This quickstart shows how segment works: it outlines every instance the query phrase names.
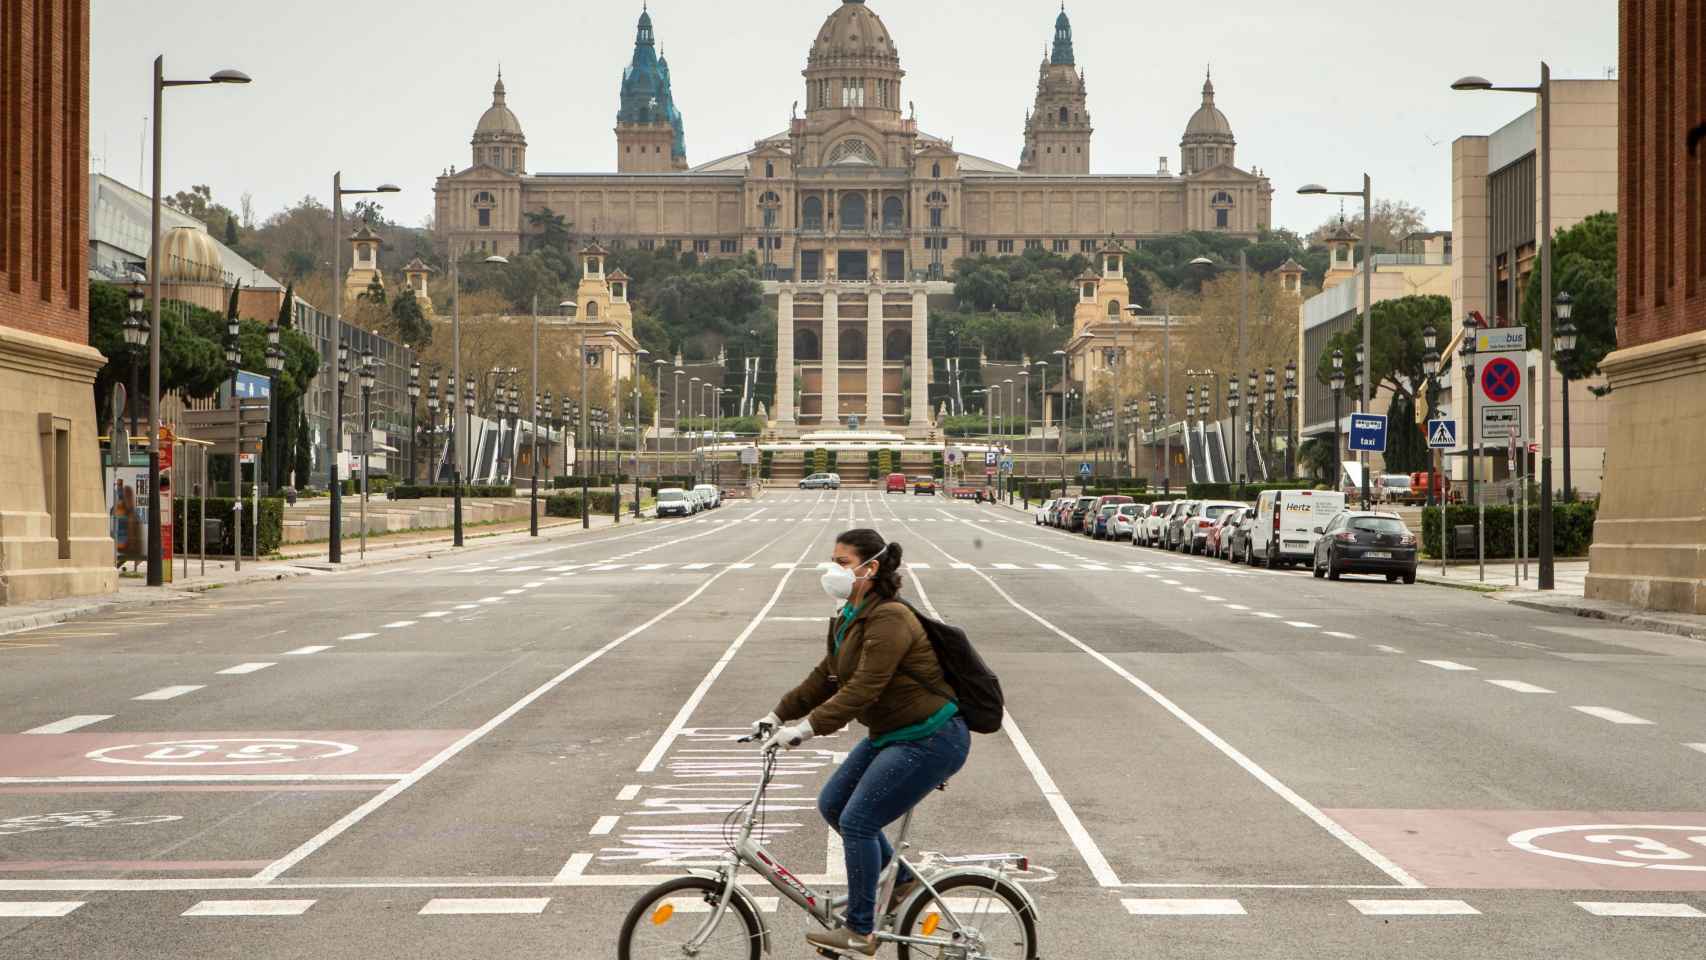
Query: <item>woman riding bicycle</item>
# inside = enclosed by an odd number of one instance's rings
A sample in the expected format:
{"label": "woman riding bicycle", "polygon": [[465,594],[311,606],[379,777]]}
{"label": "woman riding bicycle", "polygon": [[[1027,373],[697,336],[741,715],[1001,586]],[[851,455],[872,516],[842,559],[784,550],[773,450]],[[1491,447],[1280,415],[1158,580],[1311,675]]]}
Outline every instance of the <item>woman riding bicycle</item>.
{"label": "woman riding bicycle", "polygon": [[[828,626],[828,651],[804,682],[784,696],[772,713],[754,724],[775,730],[769,742],[791,748],[815,736],[833,733],[857,718],[869,731],[828,781],[818,799],[819,813],[842,838],[849,889],[845,924],[839,929],[807,933],[809,945],[873,956],[878,878],[894,852],[882,831],[960,769],[969,755],[970,735],[929,640],[911,609],[896,600],[900,587],[901,547],[867,528],[843,532],[834,543],[831,569],[822,576],[823,590],[844,604]],[[899,903],[916,880],[904,872],[896,878],[894,901]]]}

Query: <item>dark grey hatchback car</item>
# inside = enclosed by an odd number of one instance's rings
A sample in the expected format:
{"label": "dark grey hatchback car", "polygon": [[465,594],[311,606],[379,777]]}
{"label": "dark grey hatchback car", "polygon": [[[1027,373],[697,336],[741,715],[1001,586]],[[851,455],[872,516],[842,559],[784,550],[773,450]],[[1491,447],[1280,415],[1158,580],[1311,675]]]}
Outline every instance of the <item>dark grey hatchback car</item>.
{"label": "dark grey hatchback car", "polygon": [[1313,570],[1315,577],[1337,580],[1345,573],[1366,573],[1384,575],[1390,583],[1402,578],[1405,583],[1414,584],[1417,573],[1417,540],[1397,515],[1389,513],[1345,511],[1338,514],[1324,527],[1314,528],[1318,536],[1314,551]]}

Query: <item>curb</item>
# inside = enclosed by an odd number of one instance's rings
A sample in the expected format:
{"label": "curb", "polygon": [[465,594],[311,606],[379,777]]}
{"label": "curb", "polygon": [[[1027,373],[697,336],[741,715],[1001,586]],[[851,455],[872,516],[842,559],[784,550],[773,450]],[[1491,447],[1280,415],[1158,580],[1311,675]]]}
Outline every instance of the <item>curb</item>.
{"label": "curb", "polygon": [[1698,640],[1706,640],[1706,625],[1666,618],[1632,608],[1624,608],[1614,605],[1591,605],[1587,603],[1561,603],[1517,595],[1498,598],[1515,606],[1582,618],[1626,625],[1640,629]]}
{"label": "curb", "polygon": [[1479,583],[1470,583],[1435,577],[1429,577],[1418,574],[1417,581],[1421,583],[1481,594],[1499,594],[1505,592],[1507,588],[1499,586],[1483,585]]}

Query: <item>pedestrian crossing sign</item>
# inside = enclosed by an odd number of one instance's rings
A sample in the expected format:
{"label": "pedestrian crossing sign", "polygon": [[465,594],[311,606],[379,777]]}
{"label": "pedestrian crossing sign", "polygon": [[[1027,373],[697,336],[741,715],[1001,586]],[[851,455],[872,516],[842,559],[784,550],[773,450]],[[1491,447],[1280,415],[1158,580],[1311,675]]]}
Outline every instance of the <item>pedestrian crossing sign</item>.
{"label": "pedestrian crossing sign", "polygon": [[1450,419],[1428,421],[1428,444],[1430,448],[1441,449],[1450,449],[1457,446],[1457,421]]}
{"label": "pedestrian crossing sign", "polygon": [[1079,464],[1079,475],[1083,478],[1089,478],[1092,474],[1092,466],[1088,462]]}

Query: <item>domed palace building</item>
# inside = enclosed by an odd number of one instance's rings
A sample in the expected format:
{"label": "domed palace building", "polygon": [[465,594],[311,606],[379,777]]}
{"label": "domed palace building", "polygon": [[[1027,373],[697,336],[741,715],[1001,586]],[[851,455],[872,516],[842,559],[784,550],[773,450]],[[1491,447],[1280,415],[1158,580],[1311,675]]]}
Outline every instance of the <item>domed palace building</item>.
{"label": "domed palace building", "polygon": [[799,383],[798,395],[782,389],[772,414],[778,432],[834,425],[854,416],[871,425],[926,433],[929,420],[928,314],[931,296],[946,296],[951,265],[962,256],[1019,254],[1030,248],[1094,256],[1110,245],[1204,229],[1252,237],[1270,225],[1272,188],[1265,176],[1235,166],[1236,141],[1209,82],[1185,128],[1177,173],[1162,155],[1152,173],[1090,175],[1093,135],[1088,86],[1074,52],[1071,21],[1063,7],[1056,21],[1014,166],[957,151],[950,138],[922,131],[906,94],[898,45],[878,14],[863,0],[840,0],[808,44],[802,94],[784,131],[758,139],[750,150],[690,166],[684,123],[649,12],[639,18],[633,56],[621,80],[615,135],[616,172],[605,174],[530,173],[522,125],[508,104],[501,76],[473,135],[471,164],[437,180],[435,222],[441,242],[459,253],[519,253],[531,214],[547,208],[607,246],[693,251],[701,257],[756,256],[778,309],[777,384]]}

